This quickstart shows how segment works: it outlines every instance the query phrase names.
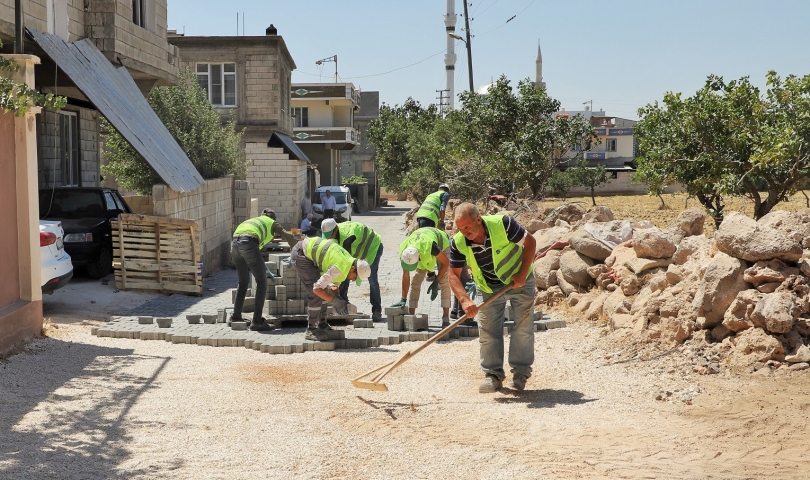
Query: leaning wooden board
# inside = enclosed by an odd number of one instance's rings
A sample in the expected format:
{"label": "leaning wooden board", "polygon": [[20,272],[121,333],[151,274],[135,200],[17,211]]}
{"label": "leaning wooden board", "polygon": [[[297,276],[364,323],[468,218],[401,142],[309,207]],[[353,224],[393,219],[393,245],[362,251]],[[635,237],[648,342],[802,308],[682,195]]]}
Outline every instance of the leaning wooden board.
{"label": "leaning wooden board", "polygon": [[195,221],[166,217],[131,214],[121,214],[117,221],[112,221],[114,268],[117,288],[124,290],[141,290],[180,293],[202,294],[203,284],[201,268],[201,254],[199,230]]}

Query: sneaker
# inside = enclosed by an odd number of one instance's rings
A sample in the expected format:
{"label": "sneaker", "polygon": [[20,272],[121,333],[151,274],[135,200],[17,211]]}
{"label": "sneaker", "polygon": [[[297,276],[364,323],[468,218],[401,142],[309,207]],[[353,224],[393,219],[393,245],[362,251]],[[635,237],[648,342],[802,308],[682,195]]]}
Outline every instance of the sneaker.
{"label": "sneaker", "polygon": [[442,318],[442,328],[445,328],[449,326],[451,322],[450,323],[450,319],[445,317],[446,318]]}
{"label": "sneaker", "polygon": [[508,386],[512,389],[520,391],[524,391],[528,377],[524,375],[520,374],[515,374],[512,379]]}
{"label": "sneaker", "polygon": [[450,313],[450,319],[454,319],[453,320],[460,318],[459,317],[458,311],[454,310],[451,310]]}
{"label": "sneaker", "polygon": [[325,331],[332,330],[333,330],[332,326],[325,320],[322,320],[318,322],[317,328]]}
{"label": "sneaker", "polygon": [[266,319],[262,319],[261,322],[252,321],[249,327],[250,331],[257,331],[261,332],[266,331],[271,331],[275,329],[275,325],[267,323]]}
{"label": "sneaker", "polygon": [[383,321],[383,319],[380,311],[376,311],[372,312],[372,321],[375,322],[379,322]]}
{"label": "sneaker", "polygon": [[328,340],[328,334],[326,330],[316,327],[308,327],[305,333],[305,339],[313,341],[324,341]]}
{"label": "sneaker", "polygon": [[479,387],[479,393],[494,393],[502,387],[502,381],[496,376],[491,374],[487,374],[483,382]]}

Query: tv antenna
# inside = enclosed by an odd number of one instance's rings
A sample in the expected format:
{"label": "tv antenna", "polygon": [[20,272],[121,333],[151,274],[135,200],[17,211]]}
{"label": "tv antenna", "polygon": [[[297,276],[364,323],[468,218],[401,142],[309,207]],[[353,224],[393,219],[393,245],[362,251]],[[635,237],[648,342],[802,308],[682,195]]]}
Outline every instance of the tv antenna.
{"label": "tv antenna", "polygon": [[335,64],[335,83],[338,83],[338,55],[334,55],[317,61],[315,63],[320,66],[324,63],[329,62],[334,62]]}

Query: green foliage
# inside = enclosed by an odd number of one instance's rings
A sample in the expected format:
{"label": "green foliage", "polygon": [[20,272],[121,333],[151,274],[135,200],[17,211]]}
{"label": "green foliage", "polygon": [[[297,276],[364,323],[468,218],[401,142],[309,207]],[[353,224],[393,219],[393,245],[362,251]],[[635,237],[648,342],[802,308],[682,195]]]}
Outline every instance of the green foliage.
{"label": "green foliage", "polygon": [[349,177],[342,177],[341,182],[341,184],[351,184],[364,183],[368,181],[366,178],[360,175],[353,175]]}
{"label": "green foliage", "polygon": [[595,195],[595,189],[599,186],[603,185],[609,182],[606,168],[602,165],[594,166],[589,166],[588,161],[584,159],[580,159],[575,166],[568,169],[567,171],[571,176],[575,185],[589,188],[593,206],[596,206]]}
{"label": "green foliage", "polygon": [[564,200],[567,199],[570,189],[576,185],[576,178],[574,177],[572,169],[567,169],[563,171],[559,170],[555,170],[550,177],[547,184],[547,188],[558,195]]}
{"label": "green foliage", "polygon": [[[203,178],[208,179],[232,174],[243,179],[247,172],[247,165],[244,159],[244,152],[240,147],[242,132],[236,130],[235,122],[231,118],[224,126],[220,116],[210,103],[204,91],[198,84],[194,72],[190,69],[181,73],[179,86],[154,88],[148,98],[150,105],[197,169]],[[109,161],[107,165],[102,167],[102,172],[115,175],[117,182],[124,188],[134,190],[142,194],[150,194],[153,185],[162,181],[149,165],[107,121],[102,120],[102,132]]]}
{"label": "green foliage", "polygon": [[[16,116],[21,116],[25,114],[31,106],[35,106],[51,108],[58,111],[67,104],[67,98],[60,96],[56,96],[52,94],[43,94],[29,87],[25,84],[15,82],[8,78],[0,75],[0,108],[6,113],[12,113]],[[0,71],[9,72],[15,72],[19,67],[15,61],[11,59],[0,57]],[[2,47],[2,41],[0,41],[0,47]]]}
{"label": "green foliage", "polygon": [[720,77],[710,75],[705,84],[694,96],[683,99],[680,93],[666,93],[662,106],[657,103],[639,109],[641,120],[636,126],[639,143],[639,171],[645,176],[665,182],[680,182],[689,195],[696,197],[718,224],[722,221],[726,198],[730,196],[744,196],[753,202],[754,218],[760,218],[803,186],[810,169],[810,77],[789,76],[783,80],[772,71],[767,74],[768,89],[764,95],[747,78],[726,82]]}

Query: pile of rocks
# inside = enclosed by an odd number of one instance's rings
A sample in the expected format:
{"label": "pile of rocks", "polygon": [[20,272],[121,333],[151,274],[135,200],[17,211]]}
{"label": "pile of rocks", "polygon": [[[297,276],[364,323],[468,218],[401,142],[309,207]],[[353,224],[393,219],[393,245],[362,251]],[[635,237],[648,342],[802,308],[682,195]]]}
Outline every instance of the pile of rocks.
{"label": "pile of rocks", "polygon": [[538,287],[537,304],[570,306],[575,314],[604,324],[609,334],[622,342],[659,342],[668,348],[688,340],[704,344],[708,355],[695,360],[696,367],[703,373],[717,373],[723,368],[739,370],[786,366],[798,370],[810,367],[810,280],[810,211],[799,213],[774,211],[757,221],[735,212],[728,214],[712,239],[704,234],[705,213],[695,208],[684,211],[671,226],[663,229],[631,219],[617,220],[606,206],[587,210],[576,204],[567,204],[545,216],[545,221],[535,220],[526,225],[537,241],[537,252],[542,253],[557,242],[569,243],[564,249],[550,250],[533,264]]}

